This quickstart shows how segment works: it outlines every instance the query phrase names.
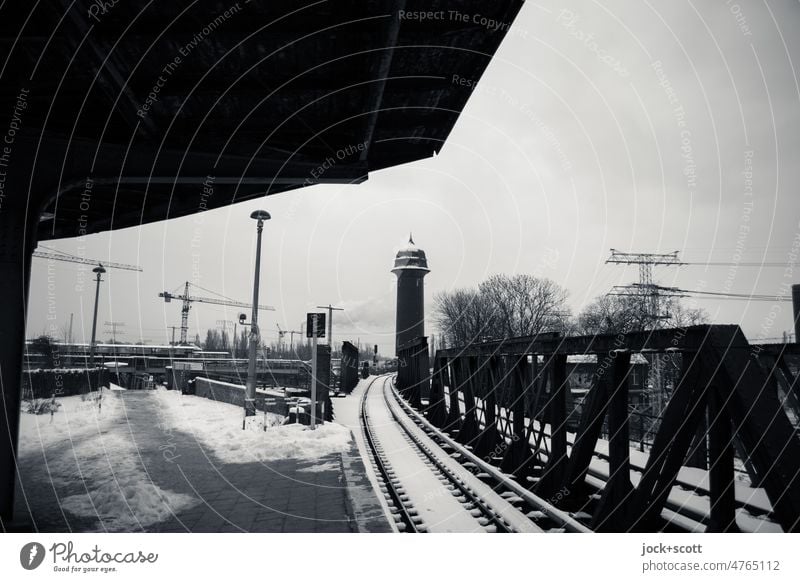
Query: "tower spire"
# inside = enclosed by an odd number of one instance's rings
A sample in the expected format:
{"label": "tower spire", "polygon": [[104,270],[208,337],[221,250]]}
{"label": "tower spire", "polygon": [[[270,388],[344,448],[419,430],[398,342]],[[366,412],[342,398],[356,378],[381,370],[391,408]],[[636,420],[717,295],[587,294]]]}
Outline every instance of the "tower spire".
{"label": "tower spire", "polygon": [[409,242],[410,244],[414,244],[412,233],[410,230],[409,237]]}

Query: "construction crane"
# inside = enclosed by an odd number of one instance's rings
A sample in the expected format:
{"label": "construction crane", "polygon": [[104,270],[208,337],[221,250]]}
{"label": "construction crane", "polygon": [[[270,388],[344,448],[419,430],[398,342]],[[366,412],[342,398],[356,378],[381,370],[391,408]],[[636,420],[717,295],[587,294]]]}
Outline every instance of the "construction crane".
{"label": "construction crane", "polygon": [[52,248],[40,246],[41,250],[38,249],[33,252],[33,256],[38,258],[55,260],[89,265],[100,266],[106,268],[110,268],[143,272],[142,266],[100,260],[87,258],[74,255]]}
{"label": "construction crane", "polygon": [[[189,288],[190,284],[212,294],[216,293],[189,282],[185,282],[183,295],[176,295],[172,292],[166,291],[159,293],[159,297],[164,298],[165,302],[169,304],[173,299],[182,301],[180,345],[187,345],[188,319],[191,303],[195,302],[245,308],[251,308],[253,304],[233,300],[220,295],[219,298],[213,297],[205,297],[193,296],[189,294]],[[259,310],[275,311],[274,307],[263,305],[258,305]]]}
{"label": "construction crane", "polygon": [[279,344],[285,337],[288,333],[290,336],[290,353],[294,353],[293,341],[294,335],[300,335],[302,332],[294,330],[283,330],[277,322],[276,326],[278,330]]}
{"label": "construction crane", "polygon": [[278,323],[276,321],[276,326],[278,330],[278,352],[282,354],[282,343],[285,336],[287,332],[283,331]]}

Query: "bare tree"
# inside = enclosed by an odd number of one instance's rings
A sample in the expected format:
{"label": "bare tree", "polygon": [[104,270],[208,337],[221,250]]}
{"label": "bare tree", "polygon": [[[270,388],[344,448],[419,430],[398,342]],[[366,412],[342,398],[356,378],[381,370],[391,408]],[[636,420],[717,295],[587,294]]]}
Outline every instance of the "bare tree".
{"label": "bare tree", "polygon": [[569,311],[566,303],[567,291],[552,281],[525,274],[513,275],[494,275],[480,285],[478,289],[460,289],[450,292],[437,293],[434,297],[434,314],[442,345],[460,346],[479,341],[502,338],[532,335],[546,331],[566,331],[569,320]]}
{"label": "bare tree", "polygon": [[708,313],[705,309],[699,308],[689,307],[679,300],[673,298],[667,307],[668,311],[667,327],[684,327],[705,324],[710,322],[710,317]]}
{"label": "bare tree", "polygon": [[643,330],[646,326],[646,317],[642,310],[641,302],[636,297],[611,295],[602,295],[585,307],[578,317],[578,332],[586,335],[603,334],[615,334]]}
{"label": "bare tree", "polygon": [[663,310],[668,314],[664,319],[655,319],[644,310],[641,300],[635,296],[604,295],[597,298],[585,308],[578,317],[577,328],[578,332],[586,335],[601,334],[614,334],[648,330],[658,328],[671,328],[702,324],[709,322],[709,316],[705,310],[687,307],[676,298],[667,299],[662,305]]}
{"label": "bare tree", "polygon": [[492,336],[492,309],[481,293],[473,289],[459,289],[451,292],[437,293],[434,297],[434,306],[435,320],[440,333],[450,345],[458,346],[485,339]]}
{"label": "bare tree", "polygon": [[562,287],[550,279],[537,277],[527,274],[519,274],[512,276],[498,274],[491,277],[480,285],[480,293],[491,306],[493,315],[502,337],[515,337],[538,334],[547,331],[560,331],[564,329],[566,321],[569,317],[569,309],[566,303],[568,292]]}

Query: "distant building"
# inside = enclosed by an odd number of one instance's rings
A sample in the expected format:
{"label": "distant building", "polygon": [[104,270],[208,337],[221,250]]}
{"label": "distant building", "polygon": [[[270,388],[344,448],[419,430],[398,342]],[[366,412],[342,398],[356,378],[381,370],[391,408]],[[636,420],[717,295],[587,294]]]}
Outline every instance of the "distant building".
{"label": "distant building", "polygon": [[396,334],[396,353],[400,346],[414,339],[425,335],[424,324],[424,278],[429,272],[426,255],[424,251],[416,246],[410,235],[408,244],[399,250],[395,258],[393,272],[397,277]]}

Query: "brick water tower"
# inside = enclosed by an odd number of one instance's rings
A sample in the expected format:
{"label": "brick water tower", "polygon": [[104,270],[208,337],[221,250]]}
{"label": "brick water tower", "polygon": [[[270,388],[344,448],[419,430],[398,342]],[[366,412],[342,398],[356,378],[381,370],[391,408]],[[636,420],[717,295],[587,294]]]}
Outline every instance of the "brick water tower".
{"label": "brick water tower", "polygon": [[425,335],[424,326],[424,278],[429,272],[426,255],[424,251],[418,248],[410,234],[408,243],[402,248],[397,253],[392,271],[397,277],[396,334],[396,351],[402,345],[414,339]]}

